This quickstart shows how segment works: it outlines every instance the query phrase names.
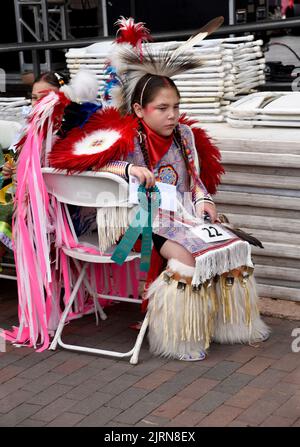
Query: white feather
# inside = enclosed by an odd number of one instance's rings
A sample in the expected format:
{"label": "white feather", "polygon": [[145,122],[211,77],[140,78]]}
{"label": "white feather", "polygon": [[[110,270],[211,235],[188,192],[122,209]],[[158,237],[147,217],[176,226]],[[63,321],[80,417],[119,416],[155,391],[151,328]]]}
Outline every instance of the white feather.
{"label": "white feather", "polygon": [[110,63],[115,69],[119,76],[120,75],[126,71],[128,67],[128,65],[124,63],[122,56],[123,56],[124,52],[127,53],[131,54],[132,52],[139,60],[139,56],[136,50],[128,43],[121,43],[119,44],[115,44],[112,46],[112,50],[109,56]]}
{"label": "white feather", "polygon": [[224,17],[222,16],[218,16],[210,21],[201,28],[196,35],[190,37],[187,41],[182,44],[174,51],[173,56],[175,58],[189,50],[194,46],[199,44],[205,38],[216,30],[222,25],[224,21]]}
{"label": "white feather", "polygon": [[71,81],[68,85],[62,87],[60,90],[65,93],[66,96],[70,98],[71,101],[79,103],[88,101],[91,102],[96,101],[98,92],[98,85],[97,80],[94,74],[86,70],[80,70]]}
{"label": "white feather", "polygon": [[207,32],[201,33],[201,32],[196,35],[197,36],[192,37],[189,39],[184,43],[177,48],[173,53],[172,57],[176,58],[177,57],[181,54],[192,48],[192,47],[196,45],[200,42],[207,37],[208,33]]}
{"label": "white feather", "polygon": [[111,105],[119,109],[121,108],[124,103],[124,92],[121,86],[119,85],[117,85],[113,87],[110,92],[111,100]]}

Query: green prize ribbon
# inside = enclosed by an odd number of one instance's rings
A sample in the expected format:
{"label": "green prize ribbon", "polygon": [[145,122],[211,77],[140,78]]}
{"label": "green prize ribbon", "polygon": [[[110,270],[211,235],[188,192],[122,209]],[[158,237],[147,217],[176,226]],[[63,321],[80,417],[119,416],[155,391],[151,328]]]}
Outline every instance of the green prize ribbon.
{"label": "green prize ribbon", "polygon": [[139,209],[133,221],[125,233],[123,237],[114,251],[111,258],[117,265],[122,265],[126,259],[140,234],[142,234],[142,240],[141,257],[140,270],[145,272],[149,271],[152,246],[152,223],[155,215],[160,205],[160,194],[159,189],[155,186],[146,190],[146,188],[141,184],[138,189],[138,193]]}

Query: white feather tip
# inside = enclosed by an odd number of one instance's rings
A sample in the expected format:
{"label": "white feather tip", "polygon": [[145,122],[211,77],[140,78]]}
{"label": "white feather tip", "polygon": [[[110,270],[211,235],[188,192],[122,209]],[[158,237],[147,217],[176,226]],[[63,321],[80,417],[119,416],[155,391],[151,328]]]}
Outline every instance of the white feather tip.
{"label": "white feather tip", "polygon": [[99,89],[97,80],[94,74],[88,71],[80,70],[70,82],[69,87],[71,90],[71,100],[77,102],[96,101],[98,93],[98,89]]}

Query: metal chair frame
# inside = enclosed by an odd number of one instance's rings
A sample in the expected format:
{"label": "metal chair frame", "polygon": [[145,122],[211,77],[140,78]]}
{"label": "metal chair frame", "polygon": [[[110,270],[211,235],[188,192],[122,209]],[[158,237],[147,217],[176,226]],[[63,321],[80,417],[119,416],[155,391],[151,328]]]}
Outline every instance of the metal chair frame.
{"label": "metal chair frame", "polygon": [[[42,170],[48,193],[54,195],[58,201],[66,206],[68,204],[92,207],[99,209],[104,206],[122,206],[128,208],[133,207],[128,202],[128,183],[120,177],[111,173],[99,172],[87,172],[79,174],[67,175],[63,172],[57,172],[51,168],[43,168]],[[68,303],[63,312],[57,328],[52,342],[49,349],[56,350],[57,344],[64,348],[81,352],[110,356],[119,358],[130,357],[130,364],[137,364],[139,353],[146,330],[148,326],[148,316],[146,313],[134,345],[132,349],[127,352],[122,352],[86,347],[64,343],[61,338],[63,329],[68,315],[76,298],[77,293],[82,283],[84,283],[89,294],[93,297],[96,313],[98,312],[102,320],[107,318],[105,313],[99,303],[98,298],[122,302],[122,301],[141,304],[141,300],[127,297],[99,294],[93,290],[85,274],[87,266],[90,262],[104,264],[113,263],[109,256],[101,255],[94,255],[63,246],[64,253],[74,260],[79,276],[74,286]],[[137,253],[130,252],[125,262],[129,262],[134,259],[141,256]],[[110,201],[109,194],[113,192],[116,201]],[[84,263],[80,267],[80,261]],[[95,248],[99,249],[99,247],[95,245]],[[69,219],[71,225],[71,219]]]}

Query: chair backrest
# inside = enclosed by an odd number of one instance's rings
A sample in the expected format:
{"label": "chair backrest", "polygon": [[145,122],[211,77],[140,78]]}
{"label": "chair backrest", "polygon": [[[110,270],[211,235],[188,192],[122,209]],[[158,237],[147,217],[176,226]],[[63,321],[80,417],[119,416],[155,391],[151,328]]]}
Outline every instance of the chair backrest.
{"label": "chair backrest", "polygon": [[100,208],[103,207],[132,207],[133,205],[128,202],[128,183],[123,179],[117,175],[106,172],[99,172],[89,171],[71,175],[64,171],[57,171],[52,168],[42,168],[43,176],[48,192],[56,197],[59,202],[80,206]]}

